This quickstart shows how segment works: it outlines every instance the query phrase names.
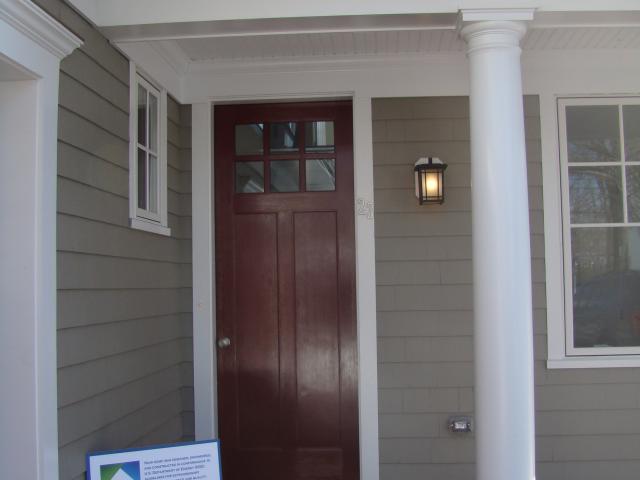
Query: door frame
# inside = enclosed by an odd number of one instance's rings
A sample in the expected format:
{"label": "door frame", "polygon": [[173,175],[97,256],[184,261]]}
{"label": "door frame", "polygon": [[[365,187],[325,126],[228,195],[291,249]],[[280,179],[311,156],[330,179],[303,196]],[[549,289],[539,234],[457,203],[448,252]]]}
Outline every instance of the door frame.
{"label": "door frame", "polygon": [[216,104],[333,100],[337,98],[352,100],[353,114],[354,186],[354,214],[356,257],[356,294],[358,366],[358,384],[360,479],[377,480],[379,476],[377,359],[376,299],[372,131],[371,97],[350,92],[330,92],[317,95],[281,96],[275,97],[264,95],[214,99],[210,102],[192,104],[192,218],[193,258],[193,333],[195,435],[197,440],[217,437],[217,371],[215,345],[215,253],[214,184],[213,111]]}

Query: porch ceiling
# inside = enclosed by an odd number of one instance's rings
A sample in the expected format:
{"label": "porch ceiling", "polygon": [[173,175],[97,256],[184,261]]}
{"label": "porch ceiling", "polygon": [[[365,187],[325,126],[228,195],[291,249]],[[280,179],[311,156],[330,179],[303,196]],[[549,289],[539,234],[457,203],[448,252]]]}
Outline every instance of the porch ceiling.
{"label": "porch ceiling", "polygon": [[[232,20],[209,22],[187,22],[167,24],[130,25],[102,28],[106,35],[117,44],[149,43],[179,71],[185,72],[195,68],[253,63],[283,63],[336,61],[396,57],[410,57],[438,53],[460,53],[464,51],[464,44],[457,34],[457,13],[433,13],[429,14],[373,15],[276,19]],[[621,12],[538,12],[521,45],[525,51],[548,50],[615,49],[640,49],[640,11]]]}

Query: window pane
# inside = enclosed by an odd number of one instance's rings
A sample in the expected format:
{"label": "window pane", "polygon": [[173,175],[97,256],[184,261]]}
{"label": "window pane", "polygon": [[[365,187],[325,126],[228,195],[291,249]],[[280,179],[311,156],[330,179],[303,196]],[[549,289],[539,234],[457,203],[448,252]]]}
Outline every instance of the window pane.
{"label": "window pane", "polygon": [[627,195],[628,219],[631,222],[640,222],[640,166],[630,166],[626,168]]}
{"label": "window pane", "polygon": [[574,347],[633,346],[640,346],[640,228],[623,228],[611,227],[609,228],[572,228],[573,299]]}
{"label": "window pane", "polygon": [[627,105],[623,107],[624,136],[626,161],[640,161],[640,105]]}
{"label": "window pane", "polygon": [[150,93],[149,98],[149,147],[153,152],[158,153],[158,134],[157,130],[158,126],[158,100],[156,96]]}
{"label": "window pane", "polygon": [[335,190],[335,159],[319,159],[317,160],[306,160],[306,191],[331,191]]}
{"label": "window pane", "polygon": [[306,122],[305,149],[306,152],[334,152],[334,123],[331,121],[317,121],[315,122]]}
{"label": "window pane", "polygon": [[149,155],[149,206],[148,210],[154,213],[158,213],[158,177],[157,158],[153,155]]}
{"label": "window pane", "polygon": [[299,191],[299,162],[296,160],[292,161],[270,161],[270,188],[271,192],[295,192]]}
{"label": "window pane", "polygon": [[602,106],[566,106],[567,138],[568,162],[605,162],[620,161],[620,149],[618,107],[614,105],[606,105]]}
{"label": "window pane", "polygon": [[235,125],[235,151],[236,155],[259,155],[263,153],[263,124],[248,124],[244,125]]}
{"label": "window pane", "polygon": [[236,184],[236,193],[255,193],[264,192],[264,166],[263,162],[238,162],[235,164]]}
{"label": "window pane", "polygon": [[611,223],[623,221],[621,177],[621,167],[597,167],[569,167],[569,176],[571,224],[588,223]]}
{"label": "window pane", "polygon": [[138,143],[145,146],[147,145],[146,129],[147,113],[147,92],[145,88],[138,84],[138,112],[137,116],[138,130]]}
{"label": "window pane", "polygon": [[145,151],[141,149],[138,149],[137,166],[137,184],[138,208],[146,210],[147,208],[147,197],[146,182],[147,178],[146,157]]}
{"label": "window pane", "polygon": [[297,125],[293,122],[287,122],[283,123],[274,123],[270,125],[270,153],[284,153],[296,151],[298,150],[296,139],[296,133]]}

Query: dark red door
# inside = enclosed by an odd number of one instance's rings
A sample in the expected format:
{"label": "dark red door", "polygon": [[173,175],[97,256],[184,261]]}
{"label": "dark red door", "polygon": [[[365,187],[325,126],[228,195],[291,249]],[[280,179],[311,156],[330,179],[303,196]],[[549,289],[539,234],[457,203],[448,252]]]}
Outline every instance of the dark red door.
{"label": "dark red door", "polygon": [[224,480],[297,480],[301,479],[350,480],[358,479],[357,349],[356,343],[352,119],[350,102],[326,102],[318,103],[215,106],[215,197],[219,424]]}

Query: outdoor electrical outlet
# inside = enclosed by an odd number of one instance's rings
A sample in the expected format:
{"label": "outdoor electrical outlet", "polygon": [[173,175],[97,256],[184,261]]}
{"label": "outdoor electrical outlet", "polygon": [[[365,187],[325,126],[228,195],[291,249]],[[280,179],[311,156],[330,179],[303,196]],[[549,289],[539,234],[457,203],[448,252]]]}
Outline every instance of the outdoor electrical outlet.
{"label": "outdoor electrical outlet", "polygon": [[455,416],[448,419],[448,428],[450,432],[455,433],[468,433],[472,432],[472,421],[471,417],[463,416]]}

